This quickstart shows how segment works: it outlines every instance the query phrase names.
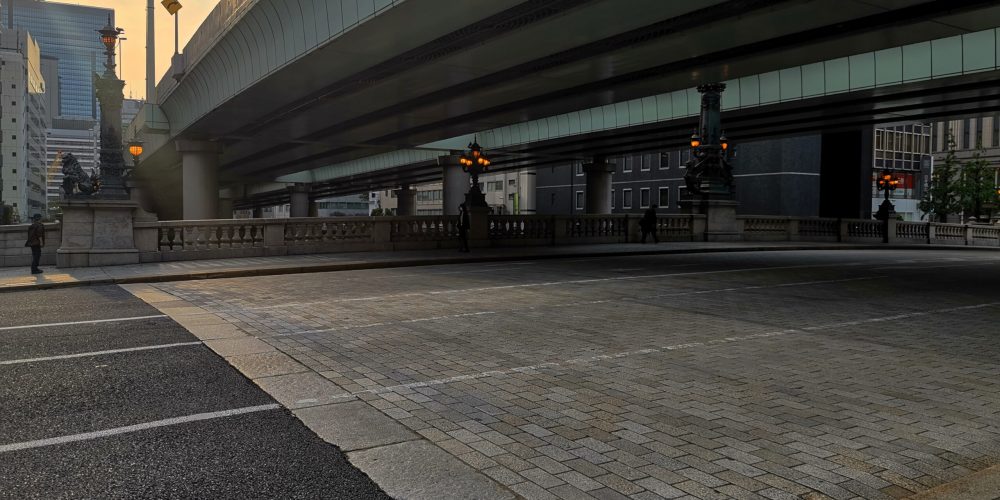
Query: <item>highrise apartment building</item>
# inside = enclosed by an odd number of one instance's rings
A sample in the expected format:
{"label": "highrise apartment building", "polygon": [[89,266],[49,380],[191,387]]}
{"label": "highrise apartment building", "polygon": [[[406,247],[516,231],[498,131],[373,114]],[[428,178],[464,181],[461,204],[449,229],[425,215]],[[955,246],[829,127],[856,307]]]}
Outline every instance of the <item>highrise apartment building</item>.
{"label": "highrise apartment building", "polygon": [[22,30],[5,30],[0,35],[0,135],[0,203],[11,207],[17,219],[23,221],[35,214],[47,213],[46,192],[46,154],[45,133],[50,124],[39,47],[29,34]]}

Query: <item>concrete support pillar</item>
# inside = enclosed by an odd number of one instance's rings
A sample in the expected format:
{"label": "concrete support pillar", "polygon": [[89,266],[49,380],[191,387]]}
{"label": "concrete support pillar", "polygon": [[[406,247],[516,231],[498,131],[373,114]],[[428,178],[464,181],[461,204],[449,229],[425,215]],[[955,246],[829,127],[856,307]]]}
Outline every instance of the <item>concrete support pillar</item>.
{"label": "concrete support pillar", "polygon": [[218,219],[233,219],[233,208],[234,204],[232,198],[220,198],[218,206]]}
{"label": "concrete support pillar", "polygon": [[470,180],[469,175],[463,171],[458,161],[460,155],[451,155],[439,157],[439,164],[442,168],[442,206],[444,215],[457,215],[459,211],[459,205],[465,201],[465,196],[470,188]]}
{"label": "concrete support pillar", "polygon": [[289,188],[290,192],[290,217],[310,217],[310,204],[309,195],[311,187],[307,184],[301,183],[297,183]]}
{"label": "concrete support pillar", "polygon": [[397,208],[396,215],[403,216],[413,216],[417,214],[416,203],[416,190],[409,187],[409,185],[403,185],[401,188],[395,191],[397,202]]}
{"label": "concrete support pillar", "polygon": [[870,219],[872,215],[872,197],[871,193],[873,156],[873,133],[871,127],[861,129],[823,133],[821,141],[820,189],[820,216],[832,218],[853,218]]}
{"label": "concrete support pillar", "polygon": [[183,216],[184,220],[193,220],[214,219],[219,215],[219,190],[218,179],[219,155],[220,149],[217,143],[205,141],[177,140],[175,145],[182,159],[182,195]]}
{"label": "concrete support pillar", "polygon": [[586,175],[585,214],[612,214],[611,192],[612,186],[612,174],[615,169],[615,164],[606,163],[603,157],[595,157],[593,163],[583,164],[583,170]]}

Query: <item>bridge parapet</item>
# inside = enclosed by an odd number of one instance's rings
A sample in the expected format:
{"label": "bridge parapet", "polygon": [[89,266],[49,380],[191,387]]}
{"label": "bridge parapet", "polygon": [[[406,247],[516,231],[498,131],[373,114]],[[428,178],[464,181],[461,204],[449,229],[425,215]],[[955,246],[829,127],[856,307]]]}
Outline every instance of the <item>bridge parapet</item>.
{"label": "bridge parapet", "polygon": [[[142,262],[174,261],[347,252],[434,249],[450,249],[459,247],[458,219],[454,216],[433,215],[400,217],[343,217],[135,222],[134,238]],[[861,243],[881,243],[888,225],[889,244],[952,245],[1000,247],[1000,225],[952,224],[854,219],[739,216],[738,223],[743,241],[795,241]],[[493,247],[567,245],[638,242],[640,216],[617,214],[612,215],[493,215],[484,220],[488,228],[485,239],[469,242],[472,246]],[[657,221],[658,237],[664,241],[704,241],[705,215],[660,215]],[[30,253],[23,246],[27,225],[0,226],[0,266],[23,266],[30,262]],[[48,224],[47,229],[47,252],[43,253],[43,264],[53,263],[61,232],[61,224]]]}

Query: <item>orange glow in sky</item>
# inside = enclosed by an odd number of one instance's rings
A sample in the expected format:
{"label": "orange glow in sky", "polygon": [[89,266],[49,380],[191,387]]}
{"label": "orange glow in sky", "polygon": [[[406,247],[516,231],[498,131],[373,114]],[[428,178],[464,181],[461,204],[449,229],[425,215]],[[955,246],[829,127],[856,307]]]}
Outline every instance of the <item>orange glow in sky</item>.
{"label": "orange glow in sky", "polygon": [[[116,26],[124,29],[126,40],[122,42],[123,57],[118,76],[126,81],[125,96],[132,98],[145,98],[146,10],[147,4],[146,0],[55,0],[59,3],[66,3],[115,9]],[[156,60],[156,68],[157,82],[167,72],[174,49],[174,21],[159,0],[155,0]],[[218,4],[219,0],[181,0],[183,7],[180,11],[180,48],[182,52],[186,43],[211,11]]]}

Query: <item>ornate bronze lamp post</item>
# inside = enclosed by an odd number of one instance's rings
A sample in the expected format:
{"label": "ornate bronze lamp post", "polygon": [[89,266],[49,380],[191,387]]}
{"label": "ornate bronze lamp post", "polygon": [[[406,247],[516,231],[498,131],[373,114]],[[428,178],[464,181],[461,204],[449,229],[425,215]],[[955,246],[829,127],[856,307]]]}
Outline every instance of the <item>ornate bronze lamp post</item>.
{"label": "ornate bronze lamp post", "polygon": [[472,186],[470,190],[466,195],[466,202],[469,207],[488,207],[484,194],[480,188],[478,180],[479,175],[488,171],[491,162],[483,151],[481,146],[475,140],[467,146],[469,149],[460,157],[459,161],[464,172],[469,173],[471,177]]}
{"label": "ornate bronze lamp post", "polygon": [[101,145],[100,154],[100,162],[102,185],[98,197],[110,199],[127,199],[129,196],[124,183],[124,163],[122,147],[122,137],[121,110],[124,97],[123,92],[125,83],[116,76],[115,49],[119,37],[125,30],[111,26],[111,20],[109,15],[108,25],[98,31],[102,42],[106,48],[105,72],[101,75],[94,74],[93,80],[101,111],[100,128]]}
{"label": "ornate bronze lamp post", "polygon": [[687,171],[685,181],[689,195],[696,197],[720,199],[731,199],[734,191],[732,168],[728,160],[729,143],[721,129],[721,94],[726,88],[725,84],[717,83],[700,85],[697,89],[702,95],[701,111],[699,129],[694,132],[691,138],[692,159],[687,163]]}

